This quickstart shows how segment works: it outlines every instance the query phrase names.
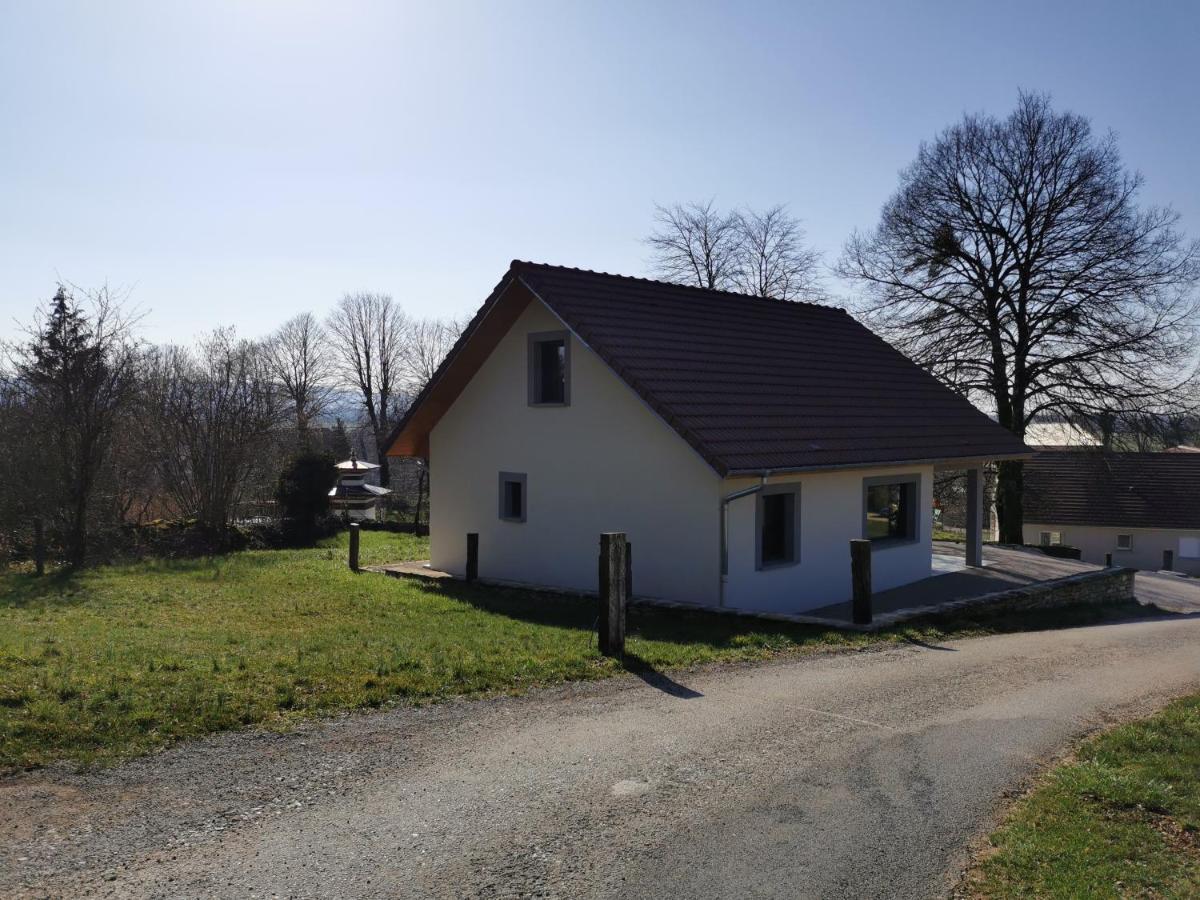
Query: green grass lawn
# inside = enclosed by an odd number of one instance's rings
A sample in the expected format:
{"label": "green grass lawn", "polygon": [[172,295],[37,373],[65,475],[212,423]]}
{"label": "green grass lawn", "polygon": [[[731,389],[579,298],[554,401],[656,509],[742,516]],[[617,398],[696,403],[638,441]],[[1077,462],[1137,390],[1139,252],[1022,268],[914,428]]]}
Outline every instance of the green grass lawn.
{"label": "green grass lawn", "polygon": [[[36,578],[26,573],[0,574],[0,769],[41,765],[54,760],[101,761],[148,751],[183,738],[246,725],[285,726],[297,717],[399,701],[422,702],[456,695],[513,692],[564,680],[599,678],[621,671],[620,664],[599,656],[594,642],[595,601],[574,597],[351,573],[346,566],[346,536],[315,549],[243,552],[207,559],[141,562]],[[961,618],[866,636],[820,628],[697,613],[631,608],[626,668],[645,670],[916,639],[1082,623],[1142,612],[1135,604],[1113,608],[1033,612],[1014,618]],[[362,535],[362,564],[427,557],[427,539],[370,530]]]}
{"label": "green grass lawn", "polygon": [[1156,716],[1123,726],[1085,742],[1075,760],[1052,771],[1043,784],[1017,805],[1007,823],[990,838],[997,852],[984,860],[978,870],[977,894],[991,898],[1041,897],[1084,898],[1149,897],[1200,898],[1200,694],[1173,703]]}

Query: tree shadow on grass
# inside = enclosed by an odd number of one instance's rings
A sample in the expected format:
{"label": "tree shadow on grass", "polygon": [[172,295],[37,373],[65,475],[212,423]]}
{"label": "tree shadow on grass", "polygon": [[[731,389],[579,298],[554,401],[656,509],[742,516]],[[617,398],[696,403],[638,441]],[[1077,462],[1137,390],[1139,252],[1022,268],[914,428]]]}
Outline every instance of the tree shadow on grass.
{"label": "tree shadow on grass", "polygon": [[94,596],[82,578],[84,573],[78,570],[62,569],[51,571],[41,577],[31,573],[13,573],[0,576],[0,607],[21,608],[37,603],[51,603],[56,606],[71,606],[83,604]]}

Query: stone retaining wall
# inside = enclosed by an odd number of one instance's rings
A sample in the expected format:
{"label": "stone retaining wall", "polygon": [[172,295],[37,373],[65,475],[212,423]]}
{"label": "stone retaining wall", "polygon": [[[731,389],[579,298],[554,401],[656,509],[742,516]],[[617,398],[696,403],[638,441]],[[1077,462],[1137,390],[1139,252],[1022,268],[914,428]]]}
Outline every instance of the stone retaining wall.
{"label": "stone retaining wall", "polygon": [[1007,590],[926,607],[912,608],[877,615],[867,629],[874,630],[919,617],[985,607],[990,612],[1004,612],[1043,608],[1058,608],[1082,605],[1114,603],[1135,599],[1134,568],[1115,567],[1094,571],[1084,572],[1048,581],[1039,582]]}

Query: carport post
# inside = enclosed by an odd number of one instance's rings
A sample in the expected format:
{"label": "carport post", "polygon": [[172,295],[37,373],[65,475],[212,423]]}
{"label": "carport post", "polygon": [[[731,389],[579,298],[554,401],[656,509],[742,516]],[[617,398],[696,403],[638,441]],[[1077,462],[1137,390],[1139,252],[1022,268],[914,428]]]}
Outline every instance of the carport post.
{"label": "carport post", "polygon": [[982,567],[983,487],[982,470],[978,467],[967,469],[966,524],[966,565],[970,567]]}
{"label": "carport post", "polygon": [[351,522],[349,526],[349,568],[355,572],[359,571],[360,526],[358,522]]}
{"label": "carport post", "polygon": [[627,565],[628,544],[625,533],[602,533],[600,537],[598,642],[601,653],[607,656],[619,658],[623,657],[625,637],[625,622],[627,585],[631,578],[631,570]]}
{"label": "carport post", "polygon": [[474,583],[478,578],[478,560],[479,538],[478,533],[467,533],[467,550],[465,579],[467,583]]}
{"label": "carport post", "polygon": [[871,540],[853,538],[850,542],[852,577],[852,620],[854,624],[870,624],[872,620],[872,610],[871,597],[872,593],[871,576]]}

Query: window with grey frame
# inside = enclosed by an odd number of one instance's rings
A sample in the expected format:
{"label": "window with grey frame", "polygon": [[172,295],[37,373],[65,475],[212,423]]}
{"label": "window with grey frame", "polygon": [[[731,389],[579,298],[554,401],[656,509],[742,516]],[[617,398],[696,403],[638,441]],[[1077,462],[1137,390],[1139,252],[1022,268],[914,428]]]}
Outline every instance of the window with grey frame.
{"label": "window with grey frame", "polygon": [[525,522],[527,513],[527,476],[523,473],[500,472],[499,477],[499,518],[504,521],[515,522]]}
{"label": "window with grey frame", "polygon": [[799,563],[799,486],[763,488],[757,497],[756,530],[756,565],[759,570]]}
{"label": "window with grey frame", "polygon": [[910,543],[919,540],[919,476],[886,477],[865,478],[864,485],[863,537],[879,545]]}
{"label": "window with grey frame", "polygon": [[570,402],[570,343],[567,331],[530,333],[528,345],[528,403],[532,406],[567,406]]}

